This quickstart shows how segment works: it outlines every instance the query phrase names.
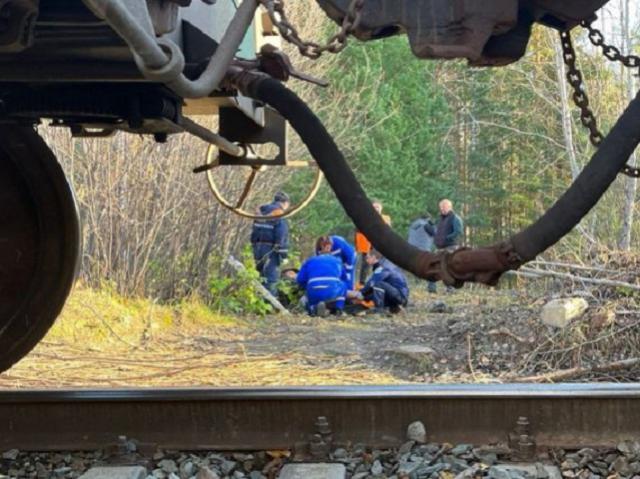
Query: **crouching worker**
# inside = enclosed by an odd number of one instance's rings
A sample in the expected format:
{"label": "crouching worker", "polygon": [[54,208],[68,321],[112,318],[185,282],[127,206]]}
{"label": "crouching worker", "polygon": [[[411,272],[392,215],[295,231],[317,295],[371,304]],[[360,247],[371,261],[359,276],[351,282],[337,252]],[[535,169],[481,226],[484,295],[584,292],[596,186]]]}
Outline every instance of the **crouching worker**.
{"label": "crouching worker", "polygon": [[317,256],[311,257],[304,262],[296,278],[298,285],[305,290],[307,299],[306,307],[309,314],[319,316],[325,316],[329,313],[338,313],[344,309],[347,288],[345,271],[341,259],[331,254],[332,243],[320,237],[316,244]]}
{"label": "crouching worker", "polygon": [[394,265],[384,260],[380,252],[373,249],[366,256],[367,263],[372,266],[373,273],[359,294],[360,298],[373,301],[378,311],[388,308],[391,313],[395,314],[401,312],[403,307],[408,304],[409,290],[405,275]]}
{"label": "crouching worker", "polygon": [[[347,289],[351,290],[355,289],[355,268],[357,257],[354,247],[341,236],[332,235],[330,236],[323,236],[318,239],[316,245],[316,254],[330,254],[342,261]],[[327,251],[321,252],[321,246]]]}

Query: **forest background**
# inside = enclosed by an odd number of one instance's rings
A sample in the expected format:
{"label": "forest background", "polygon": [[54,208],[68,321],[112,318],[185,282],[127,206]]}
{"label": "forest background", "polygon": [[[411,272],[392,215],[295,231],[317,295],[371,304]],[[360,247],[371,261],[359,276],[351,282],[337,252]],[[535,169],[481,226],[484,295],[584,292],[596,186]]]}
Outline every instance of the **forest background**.
{"label": "forest background", "polygon": [[[465,222],[465,243],[476,246],[503,239],[534,220],[558,198],[593,153],[567,86],[557,31],[536,27],[526,56],[516,64],[499,69],[468,68],[464,62],[433,62],[414,59],[404,36],[366,44],[353,41],[343,53],[311,62],[284,45],[299,69],[329,80],[332,86],[323,90],[298,81],[290,84],[322,118],[370,196],[382,200],[397,232],[404,236],[411,221],[426,212],[436,216],[438,199],[449,196]],[[112,290],[125,297],[147,296],[167,303],[196,295],[221,308],[220,297],[229,292],[236,273],[228,270],[225,259],[246,250],[251,223],[233,215],[215,202],[204,180],[190,171],[205,158],[206,146],[186,135],[173,138],[161,146],[151,140],[122,134],[109,141],[72,139],[65,130],[42,128],[76,189],[83,225],[82,283],[91,288]],[[637,204],[636,182],[621,176],[606,196],[575,232],[548,253],[548,257],[576,260],[592,257],[603,251],[638,249],[640,226],[634,217]],[[607,131],[638,88],[635,72],[610,62],[588,42],[585,31],[577,27],[574,38],[591,103],[602,130]],[[354,228],[326,183],[312,205],[291,220],[294,247],[300,257],[309,253],[311,241],[317,234],[336,233],[351,238]],[[626,0],[612,0],[597,22],[608,40],[626,52],[638,50],[637,6]],[[334,29],[311,0],[288,2],[291,17],[306,38],[326,38]],[[281,187],[300,199],[306,186],[308,172],[275,171],[265,175],[257,187],[256,205]],[[233,198],[243,186],[238,171],[222,170],[216,174],[226,194]],[[293,136],[290,147],[292,158],[304,158],[306,151]]]}

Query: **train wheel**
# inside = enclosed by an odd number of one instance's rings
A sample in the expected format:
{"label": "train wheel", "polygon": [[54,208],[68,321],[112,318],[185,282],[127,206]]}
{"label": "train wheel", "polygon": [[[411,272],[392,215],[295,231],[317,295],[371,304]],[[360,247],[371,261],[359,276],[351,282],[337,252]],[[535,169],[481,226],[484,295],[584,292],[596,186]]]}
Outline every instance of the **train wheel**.
{"label": "train wheel", "polygon": [[60,312],[73,284],[79,263],[80,245],[79,217],[73,193],[55,156],[40,136],[30,126],[0,125],[0,371],[6,370],[30,351],[44,336]]}

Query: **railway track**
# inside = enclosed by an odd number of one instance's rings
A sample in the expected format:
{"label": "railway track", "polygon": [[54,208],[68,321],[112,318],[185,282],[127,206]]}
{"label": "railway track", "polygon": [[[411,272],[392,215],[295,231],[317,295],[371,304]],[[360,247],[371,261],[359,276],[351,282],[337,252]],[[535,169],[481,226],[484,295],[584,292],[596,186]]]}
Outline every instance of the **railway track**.
{"label": "railway track", "polygon": [[304,447],[318,431],[318,417],[326,417],[335,444],[361,443],[378,448],[400,446],[406,439],[407,425],[419,419],[426,425],[428,441],[436,443],[506,444],[517,450],[524,434],[539,448],[615,447],[622,440],[640,437],[640,384],[565,384],[561,385],[479,385],[372,387],[326,387],[259,389],[74,390],[62,391],[0,391],[0,448],[30,451],[89,450],[115,446],[121,436],[137,439],[141,449],[217,450],[228,451],[288,449]]}

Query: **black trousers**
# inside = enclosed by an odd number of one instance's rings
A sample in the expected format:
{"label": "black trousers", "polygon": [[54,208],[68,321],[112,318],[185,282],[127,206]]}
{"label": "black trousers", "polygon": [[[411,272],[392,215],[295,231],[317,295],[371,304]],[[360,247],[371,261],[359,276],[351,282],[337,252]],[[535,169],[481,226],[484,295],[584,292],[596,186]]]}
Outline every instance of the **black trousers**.
{"label": "black trousers", "polygon": [[407,302],[407,298],[403,295],[401,291],[389,283],[382,281],[374,286],[369,299],[373,300],[377,308],[394,308],[400,306],[406,306]]}

